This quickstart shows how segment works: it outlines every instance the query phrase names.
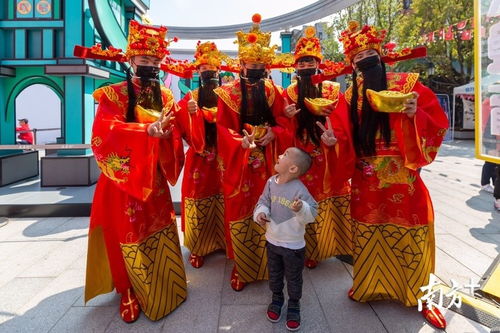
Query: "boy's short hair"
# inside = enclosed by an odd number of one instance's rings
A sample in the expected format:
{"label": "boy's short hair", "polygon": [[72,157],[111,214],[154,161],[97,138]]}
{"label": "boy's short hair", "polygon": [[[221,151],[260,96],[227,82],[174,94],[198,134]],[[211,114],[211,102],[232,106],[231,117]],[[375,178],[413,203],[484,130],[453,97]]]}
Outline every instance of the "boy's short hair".
{"label": "boy's short hair", "polygon": [[312,160],[309,154],[303,150],[297,147],[291,147],[294,151],[293,158],[294,158],[294,162],[297,166],[299,170],[299,177],[306,173],[309,169],[311,167],[312,161]]}

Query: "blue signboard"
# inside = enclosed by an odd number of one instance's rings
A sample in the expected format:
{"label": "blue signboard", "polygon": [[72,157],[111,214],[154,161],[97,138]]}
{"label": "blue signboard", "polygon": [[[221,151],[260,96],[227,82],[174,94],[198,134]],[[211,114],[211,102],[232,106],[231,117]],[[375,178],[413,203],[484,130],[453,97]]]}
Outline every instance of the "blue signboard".
{"label": "blue signboard", "polygon": [[436,94],[437,98],[447,117],[449,122],[449,127],[443,141],[452,141],[453,139],[452,130],[452,122],[450,109],[450,105],[449,96],[446,94]]}

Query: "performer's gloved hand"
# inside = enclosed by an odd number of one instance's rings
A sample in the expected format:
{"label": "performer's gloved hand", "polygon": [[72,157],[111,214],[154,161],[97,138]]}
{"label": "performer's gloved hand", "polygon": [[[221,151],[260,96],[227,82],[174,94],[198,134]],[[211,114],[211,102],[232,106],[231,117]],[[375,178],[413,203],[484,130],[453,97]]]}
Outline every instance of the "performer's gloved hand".
{"label": "performer's gloved hand", "polygon": [[323,134],[321,135],[321,139],[324,144],[329,147],[334,146],[337,142],[337,140],[334,134],[331,123],[330,118],[326,117],[326,127],[318,121],[315,123],[323,130]]}
{"label": "performer's gloved hand", "polygon": [[255,127],[252,131],[252,132],[250,135],[244,128],[243,133],[244,135],[242,141],[242,148],[247,149],[252,149],[256,147],[255,142],[254,144],[255,138]]}
{"label": "performer's gloved hand", "polygon": [[266,224],[267,223],[271,222],[270,221],[266,215],[265,213],[261,212],[256,216],[256,221],[260,226],[264,227]]}
{"label": "performer's gloved hand", "polygon": [[413,92],[415,98],[411,99],[408,99],[405,104],[405,108],[403,111],[410,119],[414,118],[415,115],[417,110],[417,100],[419,96],[420,95],[416,92]]}
{"label": "performer's gloved hand", "polygon": [[271,127],[267,126],[266,127],[266,134],[261,138],[254,141],[260,146],[265,146],[267,145],[274,140],[276,136],[275,135]]}
{"label": "performer's gloved hand", "polygon": [[174,119],[173,112],[169,112],[168,114],[162,113],[158,120],[148,125],[147,130],[148,135],[155,137],[161,138],[165,139],[170,137],[172,131],[174,126],[170,123]]}

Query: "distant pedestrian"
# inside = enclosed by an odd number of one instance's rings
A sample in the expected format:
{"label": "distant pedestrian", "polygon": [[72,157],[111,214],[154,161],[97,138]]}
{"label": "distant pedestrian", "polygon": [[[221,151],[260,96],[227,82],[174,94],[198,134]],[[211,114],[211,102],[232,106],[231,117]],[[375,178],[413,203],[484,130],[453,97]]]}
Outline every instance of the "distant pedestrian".
{"label": "distant pedestrian", "polygon": [[482,168],[481,179],[481,191],[484,191],[491,194],[495,191],[494,190],[493,186],[497,177],[497,164],[490,162],[486,161],[483,166]]}
{"label": "distant pedestrian", "polygon": [[494,185],[494,193],[493,193],[495,201],[494,204],[495,209],[498,211],[500,211],[500,168],[497,164],[496,173],[496,175]]}
{"label": "distant pedestrian", "polygon": [[18,119],[18,123],[19,125],[20,126],[16,127],[16,132],[21,132],[18,134],[18,138],[17,143],[20,144],[33,144],[34,140],[33,136],[33,132],[31,130],[29,125],[28,124],[28,119],[24,118],[20,119]]}

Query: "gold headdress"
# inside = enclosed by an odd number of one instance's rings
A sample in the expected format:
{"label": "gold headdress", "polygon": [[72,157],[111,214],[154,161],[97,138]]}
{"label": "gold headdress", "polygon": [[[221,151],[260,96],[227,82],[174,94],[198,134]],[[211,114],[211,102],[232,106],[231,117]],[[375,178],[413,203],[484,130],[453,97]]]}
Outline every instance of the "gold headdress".
{"label": "gold headdress", "polygon": [[307,56],[312,56],[316,58],[321,62],[323,55],[322,57],[321,47],[319,39],[315,35],[316,31],[314,27],[310,26],[304,29],[305,37],[301,37],[297,42],[294,54],[296,62],[300,58]]}
{"label": "gold headdress", "polygon": [[241,31],[237,32],[237,41],[234,42],[238,44],[238,55],[239,59],[245,62],[251,62],[262,63],[267,65],[271,65],[275,57],[275,52],[279,46],[276,45],[270,46],[271,34],[270,32],[263,32],[260,30],[261,14],[253,14],[252,19],[253,25],[248,33]]}

